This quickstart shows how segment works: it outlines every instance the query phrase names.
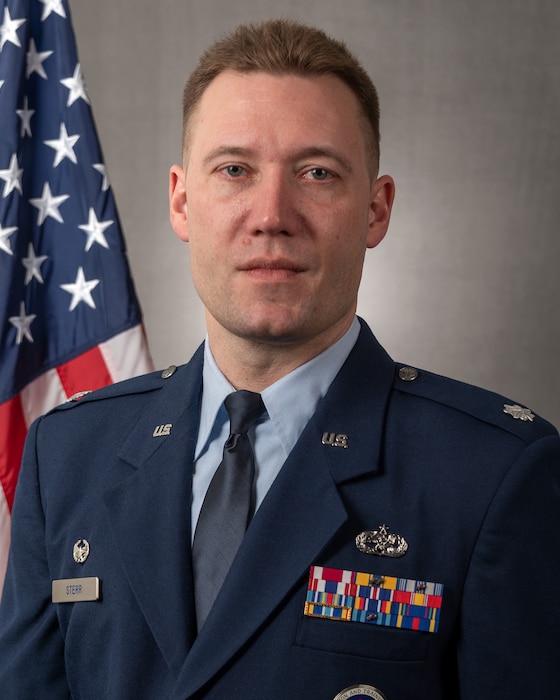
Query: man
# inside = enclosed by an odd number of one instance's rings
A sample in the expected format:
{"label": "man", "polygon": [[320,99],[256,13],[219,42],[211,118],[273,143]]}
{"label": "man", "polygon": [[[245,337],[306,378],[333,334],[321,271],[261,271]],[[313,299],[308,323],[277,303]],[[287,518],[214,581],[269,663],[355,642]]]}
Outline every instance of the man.
{"label": "man", "polygon": [[[337,700],[364,698],[395,700],[483,700],[557,697],[554,661],[559,648],[559,544],[560,439],[550,424],[502,397],[393,362],[354,313],[365,250],[376,246],[387,232],[394,192],[392,179],[378,174],[378,106],[372,82],[345,47],[317,30],[284,20],[240,27],[205,53],[185,89],[183,166],[170,169],[170,203],[172,228],[190,247],[193,279],[206,311],[208,338],[189,364],[101,390],[51,412],[34,424],[28,439],[13,516],[12,549],[0,620],[0,686],[2,698],[119,698]],[[241,542],[226,552],[243,489],[239,487],[213,533],[216,486],[232,451],[254,466],[249,526]],[[263,400],[250,428],[233,428],[221,467],[222,448],[231,428],[223,401],[232,393]],[[205,571],[227,559],[223,582]]]}

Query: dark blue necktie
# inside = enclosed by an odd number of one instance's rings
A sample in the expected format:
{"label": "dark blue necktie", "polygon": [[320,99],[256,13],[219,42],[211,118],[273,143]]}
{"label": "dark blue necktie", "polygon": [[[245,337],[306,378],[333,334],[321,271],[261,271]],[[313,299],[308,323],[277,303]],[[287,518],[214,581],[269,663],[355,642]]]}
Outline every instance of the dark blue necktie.
{"label": "dark blue necktie", "polygon": [[230,420],[230,434],[224,446],[223,457],[207,491],[197,523],[193,545],[194,590],[198,630],[202,627],[220,589],[246,531],[253,511],[252,497],[254,473],[254,454],[247,433],[265,410],[260,394],[242,390],[228,395],[224,401]]}

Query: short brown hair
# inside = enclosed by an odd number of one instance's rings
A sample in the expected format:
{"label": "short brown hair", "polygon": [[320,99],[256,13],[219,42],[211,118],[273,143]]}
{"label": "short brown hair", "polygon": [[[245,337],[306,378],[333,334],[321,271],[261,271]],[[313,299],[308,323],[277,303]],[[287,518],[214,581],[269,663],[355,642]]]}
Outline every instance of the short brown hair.
{"label": "short brown hair", "polygon": [[344,43],[329,36],[323,31],[293,20],[277,19],[262,22],[240,25],[232,32],[210,46],[202,55],[197,66],[188,79],[183,93],[183,149],[187,147],[189,121],[205,90],[214,78],[227,69],[242,73],[263,72],[276,75],[289,74],[304,76],[334,75],[343,81],[356,96],[364,116],[364,126],[372,176],[377,173],[379,162],[379,103],[376,89],[368,74]]}

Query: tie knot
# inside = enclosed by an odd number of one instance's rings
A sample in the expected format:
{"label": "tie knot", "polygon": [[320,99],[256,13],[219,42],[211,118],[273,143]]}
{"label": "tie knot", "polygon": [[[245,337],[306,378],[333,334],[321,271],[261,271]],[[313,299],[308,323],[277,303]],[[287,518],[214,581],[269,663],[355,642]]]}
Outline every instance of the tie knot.
{"label": "tie knot", "polygon": [[265,409],[261,394],[245,390],[241,390],[232,393],[227,396],[224,403],[230,419],[230,433],[233,435],[246,433],[257,421]]}

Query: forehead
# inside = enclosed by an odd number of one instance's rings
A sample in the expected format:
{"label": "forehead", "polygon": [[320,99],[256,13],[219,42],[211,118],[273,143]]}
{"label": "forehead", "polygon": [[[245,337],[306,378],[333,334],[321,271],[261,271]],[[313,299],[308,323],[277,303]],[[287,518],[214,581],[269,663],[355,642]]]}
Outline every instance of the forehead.
{"label": "forehead", "polygon": [[364,120],[358,100],[350,88],[341,80],[333,75],[316,76],[274,75],[263,72],[244,73],[228,70],[219,74],[207,87],[189,120],[187,138],[189,150],[216,141],[231,139],[269,137],[281,141],[288,136],[293,140],[326,139],[345,140],[354,147],[365,151]]}

